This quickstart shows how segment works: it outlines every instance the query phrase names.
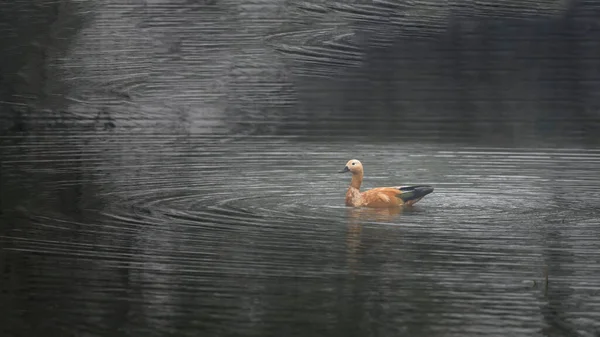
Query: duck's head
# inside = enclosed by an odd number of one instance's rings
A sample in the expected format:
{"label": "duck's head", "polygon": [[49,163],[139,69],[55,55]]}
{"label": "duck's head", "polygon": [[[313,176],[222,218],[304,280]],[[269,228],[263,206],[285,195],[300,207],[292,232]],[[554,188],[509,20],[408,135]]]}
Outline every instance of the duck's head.
{"label": "duck's head", "polygon": [[359,160],[353,159],[348,161],[343,170],[340,171],[340,173],[351,172],[353,175],[363,173],[363,168],[362,164]]}

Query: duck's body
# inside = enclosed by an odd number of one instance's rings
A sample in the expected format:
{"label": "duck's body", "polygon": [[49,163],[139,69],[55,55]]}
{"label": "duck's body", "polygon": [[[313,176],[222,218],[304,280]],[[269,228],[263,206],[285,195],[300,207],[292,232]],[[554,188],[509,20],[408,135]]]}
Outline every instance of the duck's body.
{"label": "duck's body", "polygon": [[360,192],[360,187],[362,183],[364,172],[362,165],[359,160],[350,160],[342,172],[352,172],[352,178],[351,184],[346,193],[345,205],[355,207],[370,207],[374,208],[391,207],[396,207],[405,205],[409,206],[414,204],[433,191],[432,186],[411,186],[381,187],[372,189],[364,192]]}
{"label": "duck's body", "polygon": [[383,187],[371,189],[364,192],[361,192],[357,189],[351,186],[346,193],[345,203],[347,206],[358,207],[371,207],[375,208],[388,207],[394,207],[406,205],[409,206],[413,205],[420,200],[426,195],[432,192],[433,188],[429,186]]}

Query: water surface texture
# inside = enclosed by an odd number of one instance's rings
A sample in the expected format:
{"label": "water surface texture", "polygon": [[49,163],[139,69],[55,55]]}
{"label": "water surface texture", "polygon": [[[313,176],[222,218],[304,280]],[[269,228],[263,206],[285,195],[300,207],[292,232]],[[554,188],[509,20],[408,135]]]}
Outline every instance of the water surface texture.
{"label": "water surface texture", "polygon": [[[201,1],[107,1],[19,2],[1,5],[0,150],[0,336],[600,336],[600,157],[599,138],[600,40],[599,7],[592,2],[478,1],[443,2],[429,1]],[[344,195],[351,177],[337,173],[350,158],[360,159],[366,168],[364,188],[428,183],[436,189],[413,208],[369,210],[344,207]]]}

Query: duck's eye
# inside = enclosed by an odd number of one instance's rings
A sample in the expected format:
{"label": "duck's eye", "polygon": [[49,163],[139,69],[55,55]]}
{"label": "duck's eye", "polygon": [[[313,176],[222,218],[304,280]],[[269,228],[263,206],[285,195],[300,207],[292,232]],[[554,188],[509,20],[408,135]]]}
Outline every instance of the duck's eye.
{"label": "duck's eye", "polygon": [[356,163],[352,163],[353,167]]}

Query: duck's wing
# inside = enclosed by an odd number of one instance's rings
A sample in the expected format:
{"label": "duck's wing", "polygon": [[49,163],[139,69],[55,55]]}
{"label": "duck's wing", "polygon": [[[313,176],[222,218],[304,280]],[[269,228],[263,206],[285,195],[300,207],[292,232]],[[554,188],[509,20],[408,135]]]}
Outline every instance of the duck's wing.
{"label": "duck's wing", "polygon": [[404,205],[413,205],[426,195],[433,191],[433,187],[425,185],[418,185],[416,186],[408,186],[386,187],[375,188],[364,192],[362,194],[365,206],[374,207],[386,207]]}
{"label": "duck's wing", "polygon": [[379,188],[375,188],[364,192],[363,191],[362,196],[365,206],[372,207],[383,207],[398,206],[404,203],[402,199],[399,196],[402,192],[398,189],[391,187],[383,187]]}
{"label": "duck's wing", "polygon": [[402,199],[405,203],[409,204],[413,204],[428,194],[430,194],[434,189],[433,187],[426,185],[417,185],[413,186],[398,186],[393,188],[399,191],[398,197]]}

